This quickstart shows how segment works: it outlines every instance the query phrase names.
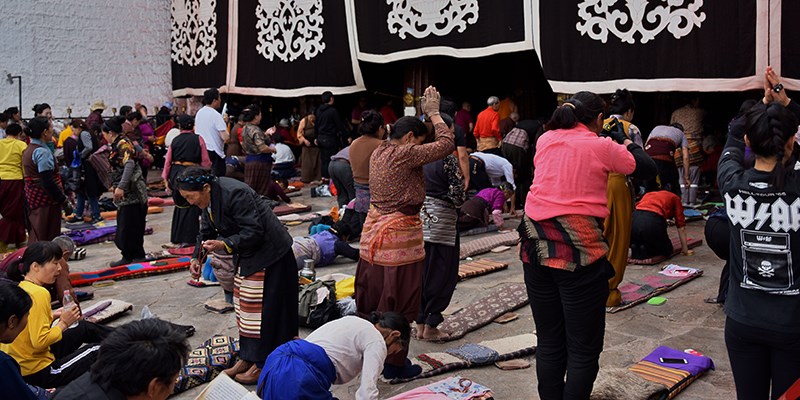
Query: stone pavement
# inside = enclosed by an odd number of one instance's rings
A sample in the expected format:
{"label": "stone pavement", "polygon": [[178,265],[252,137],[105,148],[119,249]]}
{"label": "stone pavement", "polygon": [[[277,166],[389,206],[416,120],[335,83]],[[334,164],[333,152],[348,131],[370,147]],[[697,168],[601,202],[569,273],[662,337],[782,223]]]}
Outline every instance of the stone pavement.
{"label": "stone pavement", "polygon": [[[717,368],[691,385],[679,398],[684,400],[734,398],[734,386],[724,342],[723,331],[725,316],[721,307],[704,303],[702,299],[716,294],[718,279],[722,265],[709,248],[704,245],[695,249],[696,255],[675,257],[671,262],[682,265],[703,268],[704,275],[664,295],[669,300],[662,306],[640,305],[631,309],[607,315],[605,345],[600,361],[601,367],[625,367],[639,360],[660,344],[678,349],[693,348],[713,358]],[[205,311],[202,304],[209,299],[223,297],[220,287],[197,288],[187,285],[188,271],[115,282],[112,286],[95,289],[95,298],[92,302],[112,298],[128,301],[135,305],[133,312],[112,324],[118,325],[138,318],[144,305],[159,317],[180,324],[190,324],[196,326],[196,334],[189,340],[193,348],[214,334],[237,335],[233,312],[221,315]],[[532,368],[505,372],[493,366],[451,372],[471,379],[493,389],[497,399],[539,399],[536,390],[535,359],[530,356]],[[462,307],[486,295],[499,285],[510,282],[523,283],[522,267],[514,248],[503,253],[480,256],[510,263],[507,270],[459,282],[451,306]],[[527,333],[535,331],[530,308],[526,307],[516,311],[521,318],[503,325],[493,324],[468,334],[463,339],[443,344],[412,340],[410,354],[442,350],[460,345]],[[71,271],[88,271],[107,267],[108,263],[119,258],[119,253],[112,242],[87,246],[88,255],[85,260],[70,263]],[[145,237],[145,251],[156,251],[169,240],[172,207],[166,207],[164,214],[148,215],[148,225],[154,229],[154,234]],[[443,378],[448,375],[396,385],[378,383],[382,399]],[[307,187],[296,201],[313,206],[313,212],[329,209],[336,203],[333,198],[311,198]],[[336,264],[318,269],[318,274],[339,272],[355,274],[355,264],[339,258]],[[342,400],[353,399],[359,385],[358,379],[348,384],[334,387],[333,394]],[[628,266],[625,281],[637,278],[657,270],[659,266]],[[688,223],[689,237],[702,238],[704,221]],[[295,236],[307,234],[308,222],[288,229]],[[194,399],[201,387],[179,394],[175,399]],[[506,221],[506,229],[514,229],[519,220]],[[300,328],[300,336],[308,336],[309,329]],[[467,242],[477,237],[468,237],[461,242]]]}

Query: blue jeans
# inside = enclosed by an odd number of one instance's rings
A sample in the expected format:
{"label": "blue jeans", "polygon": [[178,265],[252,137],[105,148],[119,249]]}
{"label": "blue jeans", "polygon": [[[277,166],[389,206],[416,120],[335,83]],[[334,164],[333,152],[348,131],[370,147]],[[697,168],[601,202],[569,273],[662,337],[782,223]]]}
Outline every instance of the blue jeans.
{"label": "blue jeans", "polygon": [[[82,218],[84,214],[85,204],[87,197],[83,191],[79,191],[77,194],[77,207],[75,213],[75,217]],[[88,199],[91,209],[93,219],[100,219],[100,212],[99,205],[97,197],[88,197]]]}

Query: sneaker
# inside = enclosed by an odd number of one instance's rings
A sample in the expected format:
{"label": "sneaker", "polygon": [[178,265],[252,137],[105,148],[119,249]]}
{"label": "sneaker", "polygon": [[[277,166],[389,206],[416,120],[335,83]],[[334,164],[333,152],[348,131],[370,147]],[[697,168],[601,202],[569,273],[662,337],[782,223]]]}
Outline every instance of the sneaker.
{"label": "sneaker", "polygon": [[101,216],[96,216],[98,217],[92,217],[92,219],[90,221],[91,224],[95,224],[101,222],[105,221],[104,220]]}

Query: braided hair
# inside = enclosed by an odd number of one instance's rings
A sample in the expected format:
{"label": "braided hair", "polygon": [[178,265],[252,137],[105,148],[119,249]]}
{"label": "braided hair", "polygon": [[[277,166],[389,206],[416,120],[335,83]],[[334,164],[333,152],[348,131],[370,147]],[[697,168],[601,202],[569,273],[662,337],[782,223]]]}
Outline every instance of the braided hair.
{"label": "braided hair", "polygon": [[794,135],[797,130],[798,122],[793,114],[780,104],[776,103],[764,104],[758,103],[746,113],[747,122],[745,131],[751,148],[756,155],[767,158],[775,156],[776,164],[770,176],[770,184],[777,189],[783,189],[786,175],[792,173],[792,169],[787,169],[784,164],[784,153],[787,142],[794,139]]}
{"label": "braided hair", "polygon": [[201,191],[206,184],[210,184],[218,179],[209,169],[198,167],[189,167],[181,173],[179,177],[176,179],[177,185],[179,190],[194,191],[194,192]]}

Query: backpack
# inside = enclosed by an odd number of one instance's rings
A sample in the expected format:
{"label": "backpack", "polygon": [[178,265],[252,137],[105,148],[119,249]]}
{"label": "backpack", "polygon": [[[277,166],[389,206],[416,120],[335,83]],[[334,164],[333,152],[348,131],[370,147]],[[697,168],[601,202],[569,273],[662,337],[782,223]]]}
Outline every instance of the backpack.
{"label": "backpack", "polygon": [[[340,318],[340,313],[336,303],[335,281],[324,281],[318,280],[311,283],[299,286],[298,303],[298,324],[304,327],[317,328],[328,322]],[[328,294],[322,299],[318,299],[318,291],[323,288],[327,288]]]}

